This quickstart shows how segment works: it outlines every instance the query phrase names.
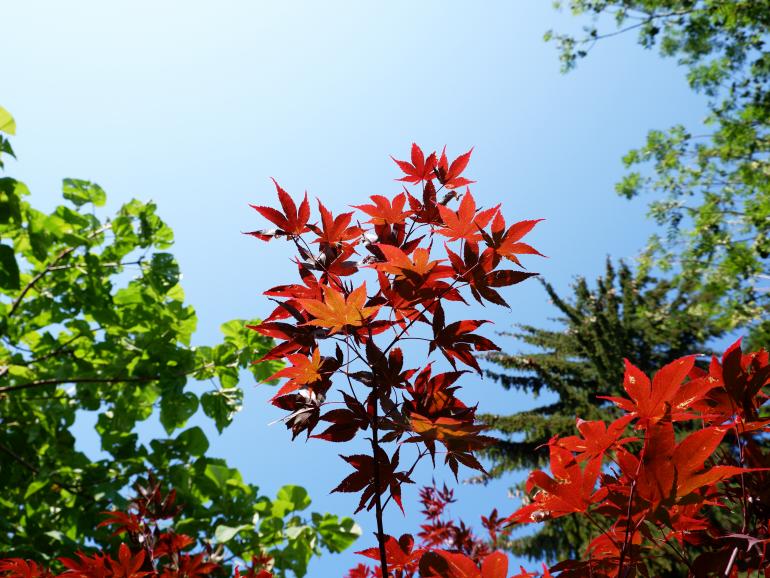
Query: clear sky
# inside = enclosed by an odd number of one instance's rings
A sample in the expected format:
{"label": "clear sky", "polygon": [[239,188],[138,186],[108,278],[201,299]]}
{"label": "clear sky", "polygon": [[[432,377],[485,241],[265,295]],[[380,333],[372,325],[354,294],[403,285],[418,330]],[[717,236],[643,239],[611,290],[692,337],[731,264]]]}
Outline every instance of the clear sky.
{"label": "clear sky", "polygon": [[[622,171],[621,154],[642,142],[647,129],[699,123],[706,111],[703,100],[689,92],[682,69],[637,46],[632,36],[615,38],[599,45],[574,73],[562,76],[555,47],[541,41],[546,29],[576,30],[581,23],[552,9],[547,0],[453,1],[202,1],[65,2],[2,2],[0,103],[17,119],[18,135],[13,142],[20,161],[7,164],[7,173],[29,184],[36,206],[48,209],[58,202],[63,176],[95,180],[107,191],[112,209],[133,197],[153,199],[176,234],[175,251],[184,273],[184,288],[200,319],[196,343],[215,342],[219,324],[229,319],[265,316],[272,307],[259,293],[294,276],[287,248],[277,243],[266,245],[240,234],[264,224],[247,204],[273,202],[272,175],[291,193],[310,192],[338,211],[373,193],[397,193],[397,170],[387,155],[406,158],[412,140],[431,150],[447,145],[451,155],[476,147],[467,175],[475,180],[474,195],[481,205],[503,203],[507,221],[545,217],[530,239],[550,259],[527,262],[564,292],[575,275],[599,275],[606,256],[633,257],[652,230],[642,203],[620,200],[612,190]],[[269,495],[286,482],[305,485],[315,500],[311,508],[343,514],[353,512],[355,496],[328,493],[349,470],[336,456],[341,448],[325,442],[293,442],[281,425],[266,425],[281,415],[266,404],[273,390],[244,381],[245,409],[221,438],[211,431],[212,453],[226,458]],[[512,310],[486,310],[501,331],[518,322],[542,325],[554,314],[537,283],[508,290]],[[507,514],[518,505],[506,496],[513,477],[482,486],[460,486],[454,512],[473,522],[495,506]],[[508,411],[543,402],[508,393],[491,382],[470,378],[463,382],[465,401],[480,400],[480,411]],[[359,560],[349,552],[316,560],[309,571],[312,577],[337,577]],[[404,494],[408,518],[393,510],[388,517],[391,533],[418,530],[414,489]],[[83,449],[99,449],[87,415],[77,423]],[[371,515],[357,517],[366,534],[357,547],[373,546]],[[432,472],[427,467],[417,473],[418,482],[429,483]],[[158,425],[149,425],[144,435],[161,435]],[[450,479],[440,467],[435,479]]]}

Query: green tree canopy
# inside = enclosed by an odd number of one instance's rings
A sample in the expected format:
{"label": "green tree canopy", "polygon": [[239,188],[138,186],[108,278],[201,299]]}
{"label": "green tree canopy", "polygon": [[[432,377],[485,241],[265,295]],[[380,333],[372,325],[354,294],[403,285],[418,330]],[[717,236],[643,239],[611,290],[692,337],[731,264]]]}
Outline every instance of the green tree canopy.
{"label": "green tree canopy", "polygon": [[[767,344],[770,333],[770,111],[770,0],[571,0],[567,3],[574,13],[593,16],[582,37],[548,33],[559,42],[563,66],[569,70],[601,39],[627,31],[636,31],[643,47],[658,47],[662,55],[676,58],[687,70],[690,87],[709,96],[709,111],[704,128],[675,126],[666,131],[652,130],[643,146],[627,154],[624,160],[630,171],[616,187],[619,193],[630,198],[645,192],[654,193],[649,212],[667,231],[652,238],[642,265],[671,269],[684,284],[697,283],[705,298],[697,302],[703,313],[717,317],[723,328],[749,327],[756,345]],[[605,31],[614,19],[616,29]]]}
{"label": "green tree canopy", "polygon": [[[278,575],[304,576],[310,557],[324,548],[335,553],[347,548],[360,532],[352,519],[328,514],[303,514],[311,502],[305,489],[285,485],[272,500],[266,497],[223,460],[208,455],[209,440],[201,427],[188,427],[188,420],[200,409],[221,432],[241,408],[242,395],[238,380],[246,368],[259,380],[275,372],[276,363],[250,364],[272,345],[238,319],[222,324],[223,341],[213,346],[192,347],[190,341],[197,324],[195,311],[185,300],[178,264],[169,250],[174,239],[171,229],[157,216],[155,204],[130,200],[109,219],[99,216],[107,195],[94,183],[72,179],[63,180],[64,204],[45,214],[31,205],[26,185],[8,176],[0,179],[0,550],[4,555],[50,559],[72,552],[83,543],[108,544],[112,539],[108,529],[98,527],[105,509],[124,506],[130,485],[151,471],[165,484],[175,487],[186,516],[175,528],[202,541],[208,539],[241,560],[266,554],[274,558]],[[101,440],[102,457],[95,459],[84,454],[70,429],[82,412],[97,412],[96,432]],[[158,416],[168,436],[141,443],[136,429],[153,416]],[[0,131],[13,134],[13,119],[0,108]],[[6,137],[0,132],[0,152],[14,154]],[[205,388],[194,381],[206,380],[214,385]]]}
{"label": "green tree canopy", "polygon": [[[635,275],[626,264],[620,263],[617,268],[608,260],[605,274],[591,287],[585,278],[578,278],[573,287],[574,295],[567,299],[560,297],[550,284],[544,283],[545,290],[560,314],[557,327],[546,329],[522,324],[512,335],[527,346],[514,353],[496,353],[488,358],[499,368],[486,371],[486,375],[501,383],[502,387],[537,395],[548,391],[556,396],[556,400],[541,407],[508,415],[485,415],[481,418],[503,439],[488,450],[486,456],[492,463],[489,474],[497,478],[506,472],[523,469],[530,470],[547,465],[548,452],[542,447],[555,435],[573,435],[576,417],[589,420],[618,418],[616,407],[597,396],[623,395],[623,357],[649,374],[675,358],[694,352],[704,352],[707,340],[719,332],[715,326],[692,312],[693,295],[681,291],[668,282],[645,275]],[[565,517],[551,521],[535,534],[513,540],[509,545],[514,553],[537,559],[544,557],[554,560],[582,555],[592,530],[578,517]]]}

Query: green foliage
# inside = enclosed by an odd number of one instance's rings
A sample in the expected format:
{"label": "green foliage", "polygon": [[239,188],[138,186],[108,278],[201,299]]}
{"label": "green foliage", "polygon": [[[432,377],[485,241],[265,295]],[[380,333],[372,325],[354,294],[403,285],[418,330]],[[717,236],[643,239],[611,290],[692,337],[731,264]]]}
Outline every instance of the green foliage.
{"label": "green foliage", "polygon": [[8,111],[1,107],[0,108],[0,132],[3,132],[7,134],[14,135],[16,127],[15,121]]}
{"label": "green foliage", "polygon": [[[691,131],[679,125],[665,132],[651,130],[643,147],[630,152],[624,159],[631,172],[618,184],[617,192],[629,198],[645,192],[655,193],[649,212],[666,229],[664,234],[652,238],[641,265],[669,269],[685,284],[696,284],[707,298],[700,305],[726,329],[749,325],[755,346],[767,344],[770,334],[770,285],[770,44],[770,0],[570,0],[569,5],[575,13],[595,16],[584,37],[550,34],[559,43],[564,68],[572,68],[599,40],[619,31],[638,31],[640,44],[646,47],[657,46],[663,55],[674,57],[687,68],[690,85],[710,98],[706,130]],[[615,19],[618,31],[601,33],[598,28],[608,15]]]}
{"label": "green foliage", "polygon": [[[14,135],[16,127],[15,121],[8,111],[0,106],[0,169],[4,168],[4,162],[1,155],[5,154],[14,155],[11,145],[5,135]],[[3,223],[5,204],[6,202],[3,196],[0,196],[0,223]],[[4,195],[1,187],[0,189],[0,195]]]}
{"label": "green foliage", "polygon": [[[0,551],[7,555],[49,560],[89,543],[106,544],[113,540],[107,528],[98,528],[104,510],[124,506],[127,487],[151,469],[162,482],[175,488],[186,515],[176,529],[201,540],[213,538],[238,558],[267,555],[275,558],[277,576],[304,576],[309,559],[323,547],[336,552],[350,545],[360,532],[351,519],[301,513],[311,502],[303,488],[286,485],[274,500],[264,497],[223,460],[207,456],[209,442],[202,428],[187,426],[191,417],[201,410],[222,431],[241,408],[242,393],[238,382],[246,369],[259,381],[279,369],[275,362],[250,364],[272,346],[272,341],[246,329],[244,319],[222,324],[223,341],[213,346],[192,347],[190,343],[197,321],[194,309],[185,301],[178,264],[170,252],[174,234],[156,213],[156,205],[133,200],[123,205],[112,218],[102,218],[94,208],[105,204],[105,191],[89,181],[66,179],[63,184],[64,203],[47,215],[29,204],[27,187],[8,176],[0,180],[0,540]],[[83,453],[71,427],[88,412],[95,413],[102,454],[95,460]],[[169,436],[141,444],[136,428],[155,415]],[[209,391],[190,387],[194,379],[211,383]],[[13,130],[0,108],[0,130]]]}
{"label": "green foliage", "polygon": [[[543,467],[548,461],[547,451],[540,447],[554,436],[572,435],[577,417],[587,420],[618,418],[617,409],[597,396],[622,395],[623,367],[622,359],[626,358],[648,374],[673,359],[695,351],[705,352],[704,343],[719,332],[707,319],[695,314],[697,301],[693,295],[674,288],[670,283],[642,275],[636,275],[622,262],[616,270],[608,260],[605,275],[598,278],[593,289],[583,277],[575,281],[573,298],[563,300],[547,282],[544,288],[561,315],[557,320],[560,326],[550,329],[521,325],[513,335],[528,346],[526,352],[492,354],[488,359],[501,368],[485,372],[504,387],[537,395],[544,392],[556,393],[556,401],[535,409],[507,415],[485,415],[481,418],[504,439],[487,451],[486,456],[492,461],[491,476],[498,477],[508,471]],[[551,521],[535,534],[511,541],[508,545],[513,552],[536,559],[544,557],[554,560],[582,556],[592,531],[584,520],[567,517]]]}

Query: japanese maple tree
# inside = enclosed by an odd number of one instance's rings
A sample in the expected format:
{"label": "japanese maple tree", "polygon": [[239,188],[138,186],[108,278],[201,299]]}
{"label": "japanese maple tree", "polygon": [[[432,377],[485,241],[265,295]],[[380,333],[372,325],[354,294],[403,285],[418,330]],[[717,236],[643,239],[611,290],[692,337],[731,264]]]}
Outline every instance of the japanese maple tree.
{"label": "japanese maple tree", "polygon": [[[659,370],[651,379],[627,361],[623,386],[628,396],[608,398],[626,413],[612,423],[577,421],[578,435],[551,439],[547,446],[550,453],[550,474],[534,470],[527,480],[528,501],[507,519],[514,523],[542,522],[568,515],[586,516],[597,532],[582,560],[564,560],[549,569],[562,577],[608,577],[653,576],[650,564],[663,557],[676,560],[688,577],[770,575],[770,561],[767,556],[770,539],[770,458],[766,442],[770,427],[767,402],[770,383],[770,360],[766,350],[744,354],[738,341],[719,360],[713,357],[707,369],[696,366],[694,355],[678,359]],[[720,509],[740,515],[719,516]]]}
{"label": "japanese maple tree", "polygon": [[[372,195],[369,202],[351,208],[358,210],[335,215],[319,200],[314,218],[307,195],[298,203],[275,182],[280,207],[252,206],[275,227],[249,233],[261,240],[282,239],[295,245],[298,280],[264,292],[277,306],[267,319],[251,328],[280,342],[260,360],[284,360],[288,365],[272,377],[287,379],[271,402],[288,413],[283,420],[294,436],[303,435],[333,442],[346,442],[360,435],[368,438],[372,451],[342,457],[354,469],[333,491],[359,494],[358,509],[375,510],[378,546],[379,574],[387,578],[417,560],[409,538],[399,542],[385,534],[381,513],[391,499],[403,510],[401,490],[422,458],[440,455],[457,477],[459,465],[484,471],[473,453],[492,442],[475,419],[476,408],[457,398],[459,378],[470,371],[481,372],[475,355],[499,348],[479,332],[488,321],[473,319],[448,320],[448,304],[469,305],[468,299],[508,306],[499,290],[536,275],[522,270],[519,255],[540,255],[520,239],[538,223],[531,219],[507,225],[499,206],[479,208],[468,186],[474,182],[464,176],[471,150],[450,162],[445,152],[426,155],[415,143],[409,161],[394,160],[405,175],[398,180],[412,186],[391,197]],[[502,554],[485,558],[479,576],[490,578],[502,577]],[[406,341],[425,344],[425,356],[419,366],[413,367],[403,352]],[[432,554],[434,567],[441,560],[455,560],[452,554]],[[410,465],[404,466],[402,452],[415,452]],[[446,371],[441,371],[436,363],[443,358]]]}

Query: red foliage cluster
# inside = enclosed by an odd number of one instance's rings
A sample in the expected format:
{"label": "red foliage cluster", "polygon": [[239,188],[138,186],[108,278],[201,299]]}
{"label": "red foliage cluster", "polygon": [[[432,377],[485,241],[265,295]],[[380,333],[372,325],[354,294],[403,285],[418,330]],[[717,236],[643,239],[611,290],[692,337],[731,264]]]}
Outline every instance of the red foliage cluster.
{"label": "red foliage cluster", "polygon": [[[455,501],[452,491],[445,486],[440,490],[435,486],[421,488],[420,495],[425,521],[418,535],[420,542],[416,546],[413,536],[406,534],[397,539],[387,535],[385,546],[389,570],[394,578],[413,578],[417,576],[433,576],[462,577],[507,578],[508,563],[505,554],[493,551],[500,537],[509,533],[503,527],[507,522],[498,516],[496,509],[487,517],[482,517],[482,524],[489,534],[486,538],[479,537],[462,521],[458,522],[445,516],[447,507]],[[347,578],[382,578],[380,567],[372,569],[364,564],[360,564],[348,572]],[[379,560],[378,548],[371,548],[357,553],[374,560]],[[447,574],[447,569],[457,567],[454,574]],[[456,573],[462,568],[465,573]]]}
{"label": "red foliage cluster", "polygon": [[[271,402],[288,412],[284,420],[294,437],[304,432],[310,437],[320,420],[330,425],[312,437],[334,442],[348,442],[360,432],[368,432],[372,453],[342,456],[355,469],[333,491],[361,493],[358,509],[375,509],[378,523],[378,550],[382,575],[388,576],[388,565],[403,569],[405,560],[416,561],[412,539],[401,542],[386,537],[381,525],[384,493],[402,509],[401,488],[424,455],[434,460],[440,444],[446,462],[457,477],[459,464],[483,471],[473,453],[491,442],[475,419],[475,410],[458,399],[456,382],[469,368],[482,373],[474,355],[499,348],[477,331],[487,320],[446,320],[446,303],[466,304],[467,293],[480,303],[508,304],[497,290],[520,282],[535,274],[515,269],[501,269],[505,262],[520,266],[518,255],[540,253],[521,240],[539,221],[523,221],[507,226],[498,206],[480,210],[467,186],[473,182],[463,176],[471,155],[471,150],[449,163],[445,152],[426,155],[413,144],[410,161],[394,160],[406,175],[398,180],[420,187],[419,193],[405,190],[391,198],[372,194],[371,203],[355,206],[362,214],[357,219],[351,211],[334,216],[319,200],[317,221],[313,221],[307,196],[298,204],[275,182],[281,208],[252,206],[276,228],[249,233],[262,241],[280,237],[295,244],[299,282],[275,287],[265,292],[278,305],[270,316],[252,329],[280,341],[262,360],[285,360],[288,366],[271,377],[287,379]],[[452,370],[435,374],[432,360],[416,368],[407,368],[400,344],[407,340],[424,341],[428,356],[440,351]],[[406,443],[418,444],[417,458],[409,469],[400,469],[402,443]],[[335,408],[326,410],[327,397],[335,379],[347,386]],[[399,442],[392,454],[383,448],[382,443]]]}
{"label": "red foliage cluster", "polygon": [[[287,379],[271,402],[289,413],[284,421],[295,437],[304,431],[309,437],[320,420],[330,425],[313,437],[335,442],[349,441],[360,431],[371,431],[372,455],[343,456],[355,471],[342,481],[334,491],[362,493],[358,509],[374,507],[385,492],[401,507],[401,484],[410,482],[410,470],[399,470],[400,448],[389,455],[379,444],[398,441],[424,444],[419,457],[429,454],[435,459],[437,442],[443,445],[445,461],[456,474],[460,463],[482,471],[472,452],[491,442],[475,422],[475,408],[467,406],[455,396],[462,364],[480,372],[474,353],[499,349],[494,343],[476,332],[487,321],[470,319],[447,323],[443,302],[466,302],[461,290],[467,288],[479,304],[487,301],[507,306],[497,289],[522,281],[534,274],[500,267],[506,260],[518,264],[518,254],[539,254],[520,240],[538,221],[522,221],[507,228],[498,206],[479,211],[470,190],[458,195],[455,189],[473,182],[461,176],[469,161],[470,150],[449,164],[445,153],[426,156],[413,144],[411,162],[396,161],[406,175],[400,180],[422,186],[419,198],[407,190],[391,198],[373,194],[370,204],[356,206],[364,215],[357,221],[351,211],[334,216],[319,200],[319,221],[313,223],[306,194],[299,206],[276,182],[281,209],[252,206],[277,228],[249,233],[262,240],[283,237],[295,244],[300,282],[276,287],[264,292],[278,304],[270,316],[252,329],[281,341],[263,360],[285,360],[289,365],[271,377]],[[452,366],[452,371],[434,374],[431,363],[407,370],[399,343],[407,339],[425,340],[428,354],[438,350]],[[335,376],[349,386],[349,391],[341,393],[342,406],[323,412]],[[366,281],[354,282],[352,276],[367,271],[374,286],[370,292]],[[321,353],[322,341],[336,346],[326,356]],[[428,337],[413,336],[419,324],[425,327]],[[433,240],[443,238],[443,260]],[[360,396],[352,382],[363,384],[365,395]],[[461,196],[457,211],[448,205]],[[436,196],[441,189],[447,190],[442,199]]]}
{"label": "red foliage cluster", "polygon": [[[770,384],[770,365],[767,351],[743,354],[738,341],[725,352],[721,361],[712,359],[707,371],[696,366],[694,356],[679,359],[660,369],[652,380],[627,361],[624,382],[628,398],[608,398],[626,413],[613,423],[576,421],[580,435],[550,440],[550,474],[534,470],[525,485],[531,500],[507,519],[516,523],[539,522],[570,514],[586,515],[601,532],[590,544],[584,560],[563,561],[550,569],[563,577],[650,576],[647,562],[656,557],[677,557],[689,570],[689,576],[736,576],[754,572],[770,575],[767,547],[770,542],[770,456],[764,448],[770,428],[764,388]],[[713,514],[721,508],[741,515],[726,518],[738,522],[738,527],[724,527],[726,522]],[[630,427],[642,438],[625,436]]]}
{"label": "red foliage cluster", "polygon": [[[61,557],[59,561],[63,567],[63,571],[57,573],[33,561],[16,558],[0,559],[0,578],[207,578],[226,575],[219,555],[208,547],[196,553],[189,550],[197,541],[190,536],[175,533],[168,523],[182,511],[175,503],[176,492],[172,490],[164,495],[159,484],[151,478],[146,486],[137,483],[135,487],[137,494],[125,511],[104,512],[106,519],[98,525],[114,527],[113,536],[121,536],[121,542],[113,554],[103,551],[91,553],[78,552],[75,558]],[[235,569],[235,578],[271,578],[272,574],[259,568],[262,561],[255,560],[251,567],[243,574]]]}

